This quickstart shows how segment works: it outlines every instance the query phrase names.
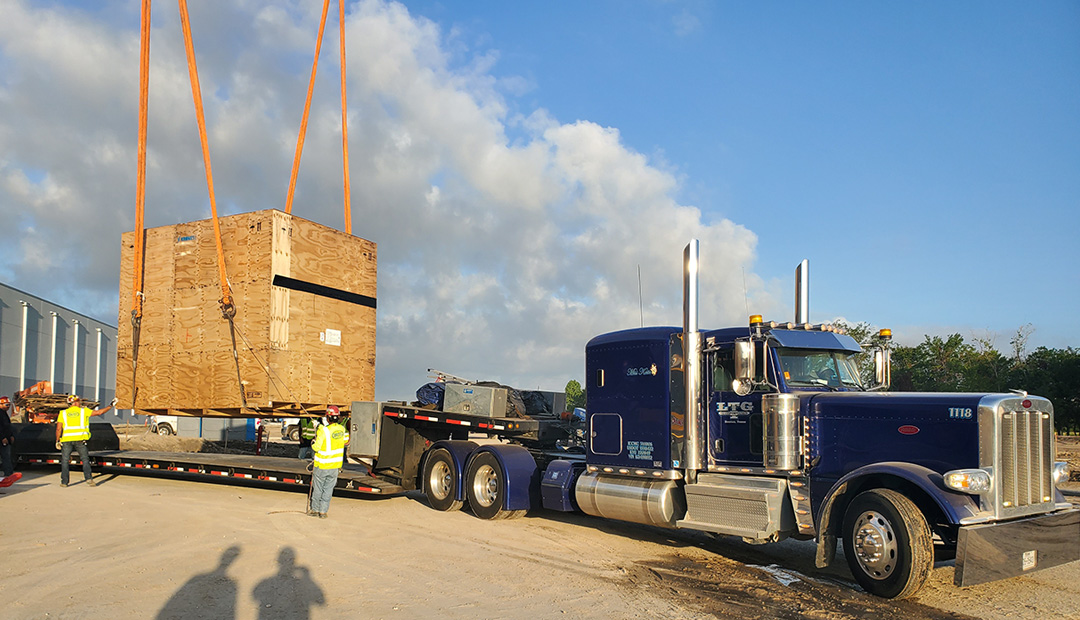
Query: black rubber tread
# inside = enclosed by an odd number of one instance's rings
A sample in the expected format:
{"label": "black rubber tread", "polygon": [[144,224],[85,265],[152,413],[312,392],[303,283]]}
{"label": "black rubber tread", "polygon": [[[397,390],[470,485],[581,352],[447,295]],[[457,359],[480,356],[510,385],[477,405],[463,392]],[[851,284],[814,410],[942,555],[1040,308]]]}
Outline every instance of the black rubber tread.
{"label": "black rubber tread", "polygon": [[[440,448],[433,451],[424,459],[423,479],[423,488],[429,503],[434,509],[442,511],[450,511],[459,510],[463,505],[462,500],[456,499],[458,487],[461,481],[457,479],[456,469],[451,455],[447,450]],[[445,463],[449,468],[453,477],[450,494],[445,498],[439,498],[429,491],[429,486],[431,473],[434,466],[440,462]]]}
{"label": "black rubber tread", "polygon": [[[934,555],[932,534],[924,516],[910,499],[901,493],[887,489],[873,489],[857,495],[849,505],[844,517],[843,541],[845,556],[853,576],[867,592],[885,598],[904,598],[912,596],[920,590],[927,580],[933,567]],[[898,556],[895,572],[885,579],[876,579],[867,574],[859,564],[854,551],[854,525],[858,516],[868,510],[876,511],[886,518],[896,535]]]}
{"label": "black rubber tread", "polygon": [[[496,520],[509,518],[514,511],[504,510],[503,505],[505,501],[506,488],[503,469],[497,457],[489,452],[482,452],[470,461],[466,477],[465,494],[473,514],[481,519]],[[485,506],[474,496],[474,479],[482,465],[489,465],[495,470],[498,480],[496,497],[490,506]]]}

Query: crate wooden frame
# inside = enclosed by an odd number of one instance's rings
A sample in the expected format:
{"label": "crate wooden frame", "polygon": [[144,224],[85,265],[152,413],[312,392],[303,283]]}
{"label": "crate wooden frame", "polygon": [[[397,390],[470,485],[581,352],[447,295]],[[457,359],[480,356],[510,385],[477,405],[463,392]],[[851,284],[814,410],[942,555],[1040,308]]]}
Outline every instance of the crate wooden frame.
{"label": "crate wooden frame", "polygon": [[122,235],[117,356],[117,405],[147,414],[245,417],[294,414],[374,398],[377,270],[377,244],[278,210],[264,210],[219,218],[228,277],[237,310],[234,320],[237,356],[234,360],[230,323],[221,315],[216,246],[211,219],[145,230],[144,301],[135,374],[132,365],[135,346],[129,308],[133,275],[134,232]]}

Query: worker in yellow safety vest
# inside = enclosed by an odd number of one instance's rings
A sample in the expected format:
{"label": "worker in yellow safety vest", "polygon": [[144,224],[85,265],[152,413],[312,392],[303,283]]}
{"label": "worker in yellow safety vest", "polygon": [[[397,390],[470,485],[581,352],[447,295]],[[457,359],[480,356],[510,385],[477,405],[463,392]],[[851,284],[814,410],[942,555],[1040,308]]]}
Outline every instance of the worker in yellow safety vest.
{"label": "worker in yellow safety vest", "polygon": [[311,483],[312,487],[308,515],[326,518],[329,505],[343,461],[346,446],[350,439],[348,431],[339,422],[340,413],[337,406],[331,405],[327,407],[325,422],[317,427],[313,448],[315,453]]}
{"label": "worker in yellow safety vest", "polygon": [[73,449],[77,450],[81,459],[84,477],[89,486],[95,486],[91,471],[87,444],[90,437],[90,417],[101,415],[113,408],[116,402],[116,398],[106,407],[94,410],[82,406],[81,399],[78,395],[70,395],[67,399],[69,407],[59,413],[56,425],[56,447],[61,450],[61,487],[67,487],[69,480],[69,461]]}
{"label": "worker in yellow safety vest", "polygon": [[316,429],[315,420],[309,417],[302,417],[299,422],[300,434],[300,446],[298,456],[301,459],[314,459],[314,452],[312,448],[312,444],[316,435]]}

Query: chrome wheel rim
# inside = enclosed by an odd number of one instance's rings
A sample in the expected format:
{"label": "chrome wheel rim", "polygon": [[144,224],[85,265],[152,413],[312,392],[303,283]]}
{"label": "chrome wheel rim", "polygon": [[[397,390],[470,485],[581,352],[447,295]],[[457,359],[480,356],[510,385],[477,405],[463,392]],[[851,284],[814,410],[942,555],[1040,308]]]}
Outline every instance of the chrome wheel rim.
{"label": "chrome wheel rim", "polygon": [[473,479],[473,494],[476,500],[481,506],[486,507],[493,505],[498,496],[498,477],[493,467],[489,465],[483,465],[477,469]]}
{"label": "chrome wheel rim", "polygon": [[440,460],[433,465],[429,478],[429,489],[432,495],[437,499],[442,500],[447,498],[450,494],[452,486],[452,472],[448,464],[444,461]]}
{"label": "chrome wheel rim", "polygon": [[895,533],[890,522],[881,514],[875,511],[866,511],[861,514],[855,522],[853,539],[854,555],[860,568],[870,577],[876,580],[882,580],[891,576],[896,568],[898,546]]}

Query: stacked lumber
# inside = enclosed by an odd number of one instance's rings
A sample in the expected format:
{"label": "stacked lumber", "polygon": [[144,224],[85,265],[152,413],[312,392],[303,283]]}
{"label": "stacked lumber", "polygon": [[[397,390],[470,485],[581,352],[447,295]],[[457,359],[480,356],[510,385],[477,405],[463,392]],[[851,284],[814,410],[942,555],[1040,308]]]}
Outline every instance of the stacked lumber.
{"label": "stacked lumber", "polygon": [[[59,394],[33,394],[21,395],[17,393],[12,402],[16,413],[13,422],[49,423],[55,422],[59,412],[69,407],[67,400],[67,395]],[[82,400],[80,405],[93,409],[98,408],[99,403],[95,400]]]}
{"label": "stacked lumber", "polygon": [[226,268],[237,312],[231,322],[223,316],[213,224],[211,219],[145,230],[143,318],[135,341],[128,305],[133,277],[134,233],[123,234],[120,281],[121,308],[118,322],[117,385],[118,406],[149,414],[253,417],[322,408],[330,404],[347,405],[352,401],[374,399],[375,342],[376,243],[276,210],[266,210],[219,218]]}

